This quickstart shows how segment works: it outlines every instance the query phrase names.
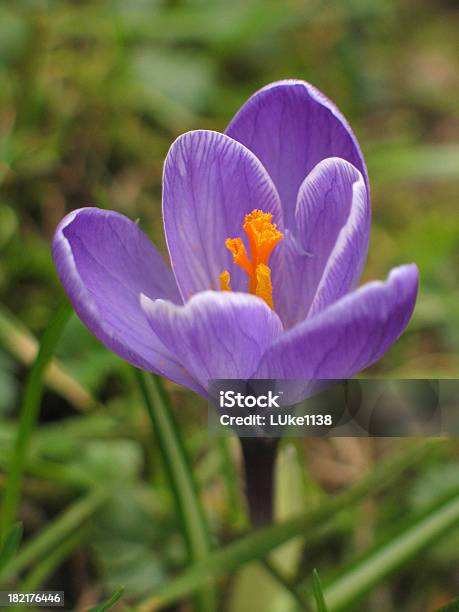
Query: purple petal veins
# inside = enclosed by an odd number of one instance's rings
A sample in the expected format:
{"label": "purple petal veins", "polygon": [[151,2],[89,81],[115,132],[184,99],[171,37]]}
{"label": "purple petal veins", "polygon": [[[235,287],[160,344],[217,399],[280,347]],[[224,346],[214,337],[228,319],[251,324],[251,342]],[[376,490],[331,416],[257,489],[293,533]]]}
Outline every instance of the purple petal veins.
{"label": "purple petal veins", "polygon": [[[225,246],[226,238],[237,236],[241,230],[245,215],[258,208],[271,213],[281,229],[283,223],[281,206],[277,192],[271,179],[257,158],[241,144],[222,134],[210,131],[197,131],[184,134],[173,143],[165,162],[163,186],[163,214],[166,238],[173,269],[178,285],[185,300],[195,293],[208,289],[219,290],[219,274],[232,266],[232,258]],[[244,290],[245,275],[234,267],[232,278],[233,290]]]}
{"label": "purple petal veins", "polygon": [[279,316],[260,299],[250,294],[206,291],[196,294],[183,306],[178,306],[164,300],[151,300],[145,296],[141,296],[141,304],[152,329],[171,353],[180,355],[182,364],[203,387],[207,386],[209,378],[250,378],[256,369],[264,352],[283,331]]}
{"label": "purple petal veins", "polygon": [[317,164],[300,186],[295,212],[295,224],[276,253],[273,267],[277,309],[286,327],[290,327],[307,316],[311,316],[355,288],[363,268],[367,253],[370,227],[370,208],[363,176],[353,165],[339,158],[328,158]]}
{"label": "purple petal veins", "polygon": [[304,379],[330,379],[350,377],[373,363],[382,356],[400,335],[408,323],[415,304],[418,286],[418,275],[416,266],[412,264],[399,267],[392,270],[386,282],[377,281],[368,283],[329,306],[319,314],[301,322],[278,338],[264,355],[254,378]]}
{"label": "purple petal veins", "polygon": [[294,217],[298,191],[302,182],[312,169],[323,159],[331,157],[339,157],[353,164],[362,174],[368,187],[366,167],[359,145],[349,125],[336,106],[314,87],[304,81],[289,80],[273,83],[256,92],[243,106],[229,124],[226,134],[243,144],[254,153],[264,166],[275,183],[282,202],[286,227],[294,226]]}
{"label": "purple petal veins", "polygon": [[153,298],[162,297],[178,303],[180,298],[171,272],[151,243],[135,223],[118,213],[92,208],[85,208],[73,212],[66,216],[57,228],[53,244],[54,261],[61,281],[79,317],[96,337],[121,357],[136,366],[162,374],[180,383],[201,391],[198,384],[187,373],[176,356],[169,353],[151,330],[140,307],[139,296],[141,292]]}
{"label": "purple petal veins", "polygon": [[[69,213],[58,226],[53,243],[53,255],[59,278],[79,317],[100,341],[133,365],[165,376],[205,396],[209,378],[281,378],[300,379],[349,377],[377,361],[405,329],[415,306],[419,274],[414,264],[393,269],[385,282],[373,282],[356,289],[368,249],[370,218],[368,177],[362,153],[350,127],[335,105],[308,83],[300,81],[281,81],[261,89],[239,110],[224,134],[204,130],[186,133],[174,142],[165,161],[163,195],[164,224],[171,265],[167,265],[139,226],[118,213],[88,207]],[[274,311],[260,298],[247,292],[247,278],[225,246],[226,239],[242,237],[248,252],[249,246],[242,232],[245,216],[256,209],[271,214],[283,236],[269,260],[273,294]],[[221,272],[228,271],[232,291],[219,291]]]}

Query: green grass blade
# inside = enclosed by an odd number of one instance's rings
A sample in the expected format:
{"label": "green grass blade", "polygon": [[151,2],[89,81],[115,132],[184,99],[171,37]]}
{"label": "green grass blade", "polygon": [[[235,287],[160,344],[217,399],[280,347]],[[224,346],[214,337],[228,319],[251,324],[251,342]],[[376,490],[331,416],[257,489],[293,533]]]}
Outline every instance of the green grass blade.
{"label": "green grass blade", "polygon": [[81,535],[81,530],[78,530],[58,544],[50,551],[37,563],[33,566],[31,570],[22,582],[19,590],[22,592],[29,592],[39,590],[48,577],[59,567],[82,542]]}
{"label": "green grass blade", "polygon": [[108,493],[104,490],[98,489],[91,492],[68,508],[51,523],[35,536],[31,541],[26,543],[16,556],[9,564],[0,575],[1,581],[6,582],[27,568],[35,564],[68,537],[77,529],[107,501]]}
{"label": "green grass blade", "polygon": [[3,544],[0,549],[0,572],[3,570],[16,553],[22,538],[23,532],[22,522],[14,524],[9,533],[6,537]]}
{"label": "green grass blade", "polygon": [[334,612],[345,609],[351,604],[365,594],[374,586],[418,554],[429,545],[437,540],[450,529],[454,527],[458,528],[459,520],[459,493],[457,490],[454,496],[434,505],[427,511],[416,517],[411,517],[397,535],[385,542],[377,546],[324,588],[324,595],[330,610]]}
{"label": "green grass blade", "polygon": [[[21,363],[28,367],[34,363],[39,349],[39,344],[33,334],[0,303],[0,343]],[[75,408],[82,411],[87,411],[96,407],[97,403],[87,389],[67,371],[65,367],[57,358],[53,357],[47,365],[44,375],[45,383],[56,393],[62,396]]]}
{"label": "green grass blade", "polygon": [[112,608],[114,604],[118,602],[122,596],[124,592],[124,588],[120,588],[106,601],[94,607],[90,608],[88,612],[103,612]]}
{"label": "green grass blade", "polygon": [[35,361],[29,373],[25,386],[18,429],[13,453],[11,460],[4,496],[1,519],[0,540],[3,540],[10,531],[16,516],[19,503],[22,481],[27,455],[29,441],[37,420],[43,389],[43,381],[45,370],[51,358],[63,330],[72,312],[70,304],[65,299],[54,313],[42,337],[39,350]]}
{"label": "green grass blade", "polygon": [[257,559],[263,559],[274,549],[297,536],[303,536],[310,542],[319,538],[330,522],[338,518],[338,513],[361,501],[367,496],[384,490],[389,484],[397,481],[406,469],[420,463],[425,458],[430,456],[441,447],[439,440],[431,439],[414,443],[397,456],[381,461],[370,474],[345,492],[323,502],[321,506],[282,523],[272,525],[252,533],[213,553],[206,559],[196,563],[176,578],[154,592],[138,609],[142,612],[148,612],[172,603],[194,592],[211,581],[235,571],[244,564]]}
{"label": "green grass blade", "polygon": [[223,477],[227,498],[227,505],[230,523],[234,525],[245,521],[241,496],[239,478],[231,451],[231,447],[234,439],[230,437],[218,437],[216,441],[220,458],[221,472]]}
{"label": "green grass blade", "polygon": [[[205,516],[200,500],[188,456],[180,432],[178,428],[167,396],[159,378],[139,370],[135,370],[140,389],[150,418],[154,428],[157,440],[174,497],[176,506],[191,562],[198,562],[206,559],[211,549],[210,535]],[[211,609],[213,605],[213,597],[209,590],[207,603],[202,602],[202,609]]]}
{"label": "green grass blade", "polygon": [[312,575],[313,589],[313,593],[317,608],[317,612],[329,612],[326,604],[321,581],[318,571],[314,568]]}

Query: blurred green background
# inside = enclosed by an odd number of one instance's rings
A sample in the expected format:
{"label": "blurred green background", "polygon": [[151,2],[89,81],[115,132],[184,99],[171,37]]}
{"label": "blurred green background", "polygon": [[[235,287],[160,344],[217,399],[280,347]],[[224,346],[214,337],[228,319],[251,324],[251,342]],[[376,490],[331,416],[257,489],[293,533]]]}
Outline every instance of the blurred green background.
{"label": "blurred green background", "polygon": [[[0,2],[0,493],[7,479],[27,370],[36,353],[36,342],[63,295],[50,256],[50,241],[58,221],[70,210],[89,204],[115,209],[134,219],[164,249],[160,206],[162,162],[171,143],[183,131],[200,128],[223,130],[242,103],[258,88],[280,78],[300,78],[310,81],[335,101],[353,126],[368,163],[372,192],[373,220],[370,255],[363,279],[384,278],[391,266],[414,260],[421,270],[421,288],[414,318],[402,338],[372,370],[370,374],[413,377],[457,377],[459,372],[459,173],[459,55],[458,51],[459,7],[455,0],[331,0],[327,2],[291,0],[133,0],[63,1],[17,0]],[[166,478],[129,367],[94,340],[74,316],[65,329],[49,372],[38,425],[29,444],[20,515],[28,542],[74,502],[79,491],[96,479],[110,484],[114,496],[102,513],[97,505],[79,524],[66,548],[50,562],[52,550],[23,565],[18,572],[36,586],[66,589],[70,609],[83,610],[122,584],[127,591],[117,610],[127,610],[181,569],[186,559]],[[445,441],[385,496],[372,497],[346,515],[342,525],[310,549],[296,549],[298,577],[308,579],[314,566],[326,577],[385,537],[394,522],[429,505],[448,488],[459,488],[458,445]],[[285,486],[279,504],[281,517],[311,506],[361,479],[383,455],[393,456],[406,441],[320,440],[284,446],[280,462]],[[248,527],[245,509],[226,451],[238,462],[238,446],[234,440],[225,448],[207,437],[205,402],[168,383],[214,536],[224,543]],[[457,529],[394,571],[351,610],[433,610],[459,592],[459,534]],[[253,572],[251,596],[243,595],[248,567],[225,586],[225,610],[294,610],[291,603],[256,602],[253,584],[259,579],[265,594],[280,588]],[[189,603],[171,603],[171,610],[190,610]]]}

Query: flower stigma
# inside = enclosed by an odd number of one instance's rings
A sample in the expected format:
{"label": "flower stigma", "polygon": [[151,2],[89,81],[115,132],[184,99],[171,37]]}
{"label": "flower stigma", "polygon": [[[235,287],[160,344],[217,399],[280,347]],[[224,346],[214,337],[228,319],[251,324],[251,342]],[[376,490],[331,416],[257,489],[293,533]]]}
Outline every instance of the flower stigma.
{"label": "flower stigma", "polygon": [[[225,243],[227,248],[233,256],[233,261],[245,271],[248,277],[248,288],[249,292],[263,299],[269,307],[273,309],[271,271],[268,265],[269,259],[275,247],[283,237],[282,233],[278,230],[276,224],[272,222],[272,214],[256,209],[246,215],[244,220],[243,229],[248,238],[250,257],[241,238],[228,238]],[[220,288],[224,291],[231,291],[230,278],[230,273],[226,270],[220,274]]]}

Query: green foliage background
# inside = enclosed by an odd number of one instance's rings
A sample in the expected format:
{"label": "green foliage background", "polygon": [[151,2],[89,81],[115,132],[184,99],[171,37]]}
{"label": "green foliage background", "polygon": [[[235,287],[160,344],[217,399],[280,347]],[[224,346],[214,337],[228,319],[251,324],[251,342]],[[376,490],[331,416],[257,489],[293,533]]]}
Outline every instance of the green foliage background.
{"label": "green foliage background", "polygon": [[[414,260],[421,270],[421,288],[414,318],[402,338],[371,371],[371,375],[457,377],[459,370],[459,215],[458,6],[454,1],[414,0],[307,0],[169,0],[95,1],[19,0],[0,2],[0,495],[17,456],[14,452],[26,374],[36,352],[37,342],[63,295],[49,255],[54,228],[67,211],[89,204],[115,209],[133,218],[164,249],[160,205],[162,162],[173,139],[185,130],[200,128],[222,130],[248,96],[267,82],[283,78],[303,78],[313,83],[337,103],[352,124],[367,160],[372,188],[373,221],[369,260],[363,279],[384,278],[391,266]],[[17,563],[5,584],[65,589],[70,611],[87,609],[122,586],[126,588],[116,610],[134,609],[186,568],[186,554],[170,488],[132,370],[92,338],[75,317],[71,318],[58,342],[46,383],[38,421],[26,443],[25,473],[18,515],[24,526],[23,547],[76,507],[78,517],[34,554]],[[364,500],[341,509],[338,520],[309,542],[306,532],[277,550],[275,561],[305,593],[312,593],[312,570],[316,566],[331,601],[337,601],[335,573],[352,569],[363,553],[357,583],[363,585],[385,540],[395,541],[414,524],[427,533],[419,514],[434,515],[441,500],[459,491],[458,444],[442,440],[382,492],[371,489]],[[332,496],[361,482],[385,458],[397,457],[416,441],[318,440],[284,445],[279,460],[278,520],[322,506]],[[207,438],[204,402],[167,382],[174,411],[183,434],[216,549],[247,530],[246,509],[240,492],[238,445]],[[368,611],[433,611],[459,593],[459,532],[453,520],[445,538],[433,537],[407,556],[398,556],[346,609]],[[219,574],[218,591],[224,600],[216,610],[299,610],[298,596],[260,565],[239,562]],[[171,601],[169,610],[187,610],[198,601],[187,594]],[[92,490],[103,482],[104,494]]]}

